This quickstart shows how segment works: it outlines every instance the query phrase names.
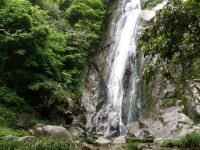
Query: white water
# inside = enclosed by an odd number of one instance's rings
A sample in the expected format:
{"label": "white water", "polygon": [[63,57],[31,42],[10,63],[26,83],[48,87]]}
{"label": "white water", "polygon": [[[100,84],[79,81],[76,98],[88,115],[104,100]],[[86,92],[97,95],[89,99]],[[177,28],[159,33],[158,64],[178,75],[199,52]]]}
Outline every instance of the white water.
{"label": "white water", "polygon": [[[103,134],[106,136],[109,135],[112,129],[111,127],[114,122],[118,121],[118,129],[120,132],[120,134],[123,134],[125,130],[125,126],[122,120],[122,106],[124,98],[128,99],[128,107],[127,122],[131,122],[134,118],[134,111],[136,103],[136,99],[137,85],[136,85],[138,78],[137,79],[136,52],[136,38],[137,34],[138,22],[141,11],[140,0],[122,0],[121,11],[122,13],[116,25],[114,37],[114,43],[110,50],[110,59],[109,72],[107,84],[108,102],[106,106],[98,113],[96,120],[96,124],[97,126],[102,122],[104,130]],[[132,71],[129,83],[129,92],[125,92],[123,85],[123,81],[127,67],[127,64],[131,64],[131,69]]]}

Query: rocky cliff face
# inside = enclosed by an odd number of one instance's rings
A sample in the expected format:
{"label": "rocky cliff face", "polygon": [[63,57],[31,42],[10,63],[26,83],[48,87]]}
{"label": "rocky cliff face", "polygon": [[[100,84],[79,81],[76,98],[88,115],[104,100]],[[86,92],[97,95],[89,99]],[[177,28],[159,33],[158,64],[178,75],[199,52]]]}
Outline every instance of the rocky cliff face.
{"label": "rocky cliff face", "polygon": [[[177,86],[162,74],[158,72],[152,76],[149,82],[144,77],[140,82],[142,87],[141,96],[143,102],[145,103],[141,105],[142,112],[138,121],[128,125],[128,135],[143,138],[150,136],[157,138],[163,137],[162,138],[176,137],[181,136],[189,132],[200,130],[200,125],[195,125],[192,115],[195,115],[196,118],[200,118],[200,80],[194,80],[188,81],[188,88],[184,91],[187,104],[183,104],[183,100],[176,99],[169,104],[166,105],[165,99],[169,97],[170,93],[175,93],[177,89]],[[81,104],[84,111],[84,115],[86,120],[85,125],[88,130],[92,131],[93,125],[93,121],[94,117],[107,101],[106,97],[107,93],[106,84],[108,76],[107,68],[112,58],[109,58],[109,48],[113,42],[114,27],[119,15],[119,8],[121,5],[120,0],[119,0],[112,3],[111,8],[112,12],[107,32],[105,34],[102,41],[101,51],[95,56],[92,64],[88,66],[87,70],[87,74],[84,86],[82,91]],[[166,4],[167,0],[162,3],[151,10],[144,10],[141,15],[142,21],[148,24],[148,21],[152,21],[155,16],[156,12],[163,8]],[[159,62],[159,69],[162,70],[166,62],[160,61],[159,56],[152,58],[151,56],[147,56],[141,68],[144,68],[150,64],[154,64]],[[191,110],[191,117],[189,114],[185,115],[185,107]],[[127,107],[127,103],[123,103],[123,107]],[[127,77],[130,71],[127,67]],[[124,79],[124,84],[126,81]]]}
{"label": "rocky cliff face", "polygon": [[[143,68],[150,66],[157,67],[156,72],[152,73],[150,79],[143,77],[141,83],[142,81],[142,94],[145,101],[143,112],[138,121],[128,125],[128,135],[140,138],[147,138],[151,137],[158,138],[176,138],[184,135],[191,132],[200,130],[199,117],[200,119],[199,111],[200,105],[199,101],[200,97],[200,90],[199,86],[200,82],[199,79],[193,79],[186,81],[186,85],[183,91],[183,95],[179,96],[182,99],[178,99],[172,94],[176,95],[179,85],[173,82],[162,73],[161,73],[165,68],[168,64],[157,55],[154,57],[150,56],[146,56],[145,59]],[[163,8],[167,1],[163,1],[163,2],[150,10],[143,10],[142,17],[144,25],[149,23],[147,22],[153,21],[157,11]],[[179,68],[177,68],[177,71],[180,71]]]}
{"label": "rocky cliff face", "polygon": [[85,127],[88,129],[92,128],[92,120],[94,116],[102,107],[106,100],[106,94],[105,81],[104,81],[98,68],[93,65],[91,65],[90,68],[87,69],[87,76],[85,82],[84,87],[82,91],[81,105],[84,110],[84,114],[86,121]]}
{"label": "rocky cliff face", "polygon": [[113,42],[114,27],[119,15],[119,6],[121,5],[120,0],[115,1],[111,2],[110,7],[111,12],[109,19],[108,28],[102,38],[101,46],[100,50],[94,57],[91,64],[87,67],[86,71],[87,73],[84,86],[82,92],[82,96],[80,100],[81,105],[84,111],[84,115],[86,120],[85,126],[88,130],[92,132],[93,124],[93,119],[96,114],[103,106],[107,101],[107,95],[106,91],[107,91],[106,87],[106,83],[108,75],[107,68],[111,58],[109,58],[109,49]]}

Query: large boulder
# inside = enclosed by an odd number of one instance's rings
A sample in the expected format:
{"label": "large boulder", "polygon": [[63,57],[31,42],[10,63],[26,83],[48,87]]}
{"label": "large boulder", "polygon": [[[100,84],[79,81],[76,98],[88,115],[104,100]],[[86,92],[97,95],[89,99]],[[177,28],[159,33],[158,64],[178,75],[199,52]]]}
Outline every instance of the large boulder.
{"label": "large boulder", "polygon": [[121,136],[114,138],[113,141],[114,144],[125,144],[126,143],[126,139],[125,136]]}
{"label": "large boulder", "polygon": [[187,116],[181,112],[181,108],[179,107],[173,107],[168,109],[162,114],[159,120],[147,119],[141,119],[137,122],[131,123],[133,124],[128,125],[127,129],[128,131],[128,136],[135,137],[144,140],[152,140],[155,138],[176,138],[184,135],[191,132],[196,131],[200,128],[199,126],[193,126],[193,121]]}
{"label": "large boulder", "polygon": [[71,136],[76,137],[74,138],[79,138],[79,137],[84,135],[85,133],[85,131],[81,128],[77,126],[73,126],[69,128],[68,131],[70,132]]}
{"label": "large boulder", "polygon": [[130,137],[135,137],[141,139],[143,138],[143,133],[144,129],[141,127],[139,122],[134,122],[130,124],[127,126],[127,131],[128,131],[127,135]]}
{"label": "large boulder", "polygon": [[31,131],[32,134],[36,136],[53,136],[59,138],[70,138],[71,136],[70,134],[64,127],[60,126],[44,125],[39,125],[37,126],[33,129]]}
{"label": "large boulder", "polygon": [[[133,137],[143,141],[150,142],[152,142],[153,141],[155,137],[152,134],[148,128],[148,125],[144,125],[142,122],[138,121],[139,122],[135,122],[129,125],[128,125],[127,129],[128,131],[128,135],[129,137]],[[156,125],[156,121],[154,124]],[[149,125],[151,125],[150,123]]]}
{"label": "large boulder", "polygon": [[17,138],[17,141],[20,142],[26,142],[30,141],[35,137],[33,136],[25,136]]}
{"label": "large boulder", "polygon": [[111,140],[101,137],[99,137],[94,143],[98,145],[107,145],[111,143]]}

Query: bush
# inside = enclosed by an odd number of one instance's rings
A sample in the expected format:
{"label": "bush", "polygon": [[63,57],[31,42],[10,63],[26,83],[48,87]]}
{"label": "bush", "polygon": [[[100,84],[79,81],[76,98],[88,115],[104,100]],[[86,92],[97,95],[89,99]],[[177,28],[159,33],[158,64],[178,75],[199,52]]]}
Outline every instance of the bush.
{"label": "bush", "polygon": [[180,139],[181,146],[184,147],[192,148],[199,147],[200,149],[200,131],[199,133],[195,132],[194,132],[190,134],[188,134],[184,137]]}
{"label": "bush", "polygon": [[164,141],[161,145],[163,147],[176,147],[176,146],[180,147],[180,145],[181,145],[179,140],[176,140],[168,139]]}
{"label": "bush", "polygon": [[136,141],[132,139],[128,139],[126,143],[126,150],[139,150],[138,144],[137,141]]}
{"label": "bush", "polygon": [[81,137],[80,140],[81,142],[85,142],[89,144],[93,144],[97,139],[97,137],[95,136],[88,136],[84,137]]}
{"label": "bush", "polygon": [[173,92],[170,92],[166,93],[166,94],[163,100],[163,105],[161,107],[165,108],[169,108],[176,105],[176,94]]}
{"label": "bush", "polygon": [[200,148],[200,132],[193,132],[189,134],[188,134],[185,136],[177,140],[171,140],[173,139],[167,140],[166,140],[163,142],[161,146],[166,147],[175,147],[190,148]]}
{"label": "bush", "polygon": [[19,114],[25,111],[27,112],[28,108],[29,108],[23,98],[19,97],[16,92],[15,92],[4,86],[3,86],[0,84],[1,87],[0,88],[0,122],[1,126],[7,126],[12,128],[16,128],[18,122],[19,116]]}

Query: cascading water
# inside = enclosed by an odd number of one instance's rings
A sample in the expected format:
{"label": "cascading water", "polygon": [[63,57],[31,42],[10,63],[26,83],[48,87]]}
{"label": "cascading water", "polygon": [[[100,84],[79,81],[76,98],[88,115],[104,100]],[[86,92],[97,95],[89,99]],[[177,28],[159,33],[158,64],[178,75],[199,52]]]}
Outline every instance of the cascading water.
{"label": "cascading water", "polygon": [[[137,119],[138,107],[138,97],[137,84],[139,80],[138,78],[137,71],[136,48],[136,39],[138,28],[138,22],[141,10],[140,0],[123,0],[121,6],[121,15],[119,18],[115,28],[114,38],[114,42],[110,49],[110,53],[108,70],[107,89],[107,103],[101,110],[94,118],[93,120],[96,132],[105,136],[114,135],[124,134],[126,131],[125,124],[129,123]],[[125,116],[125,120],[122,116]],[[125,106],[122,104],[125,103]]]}

